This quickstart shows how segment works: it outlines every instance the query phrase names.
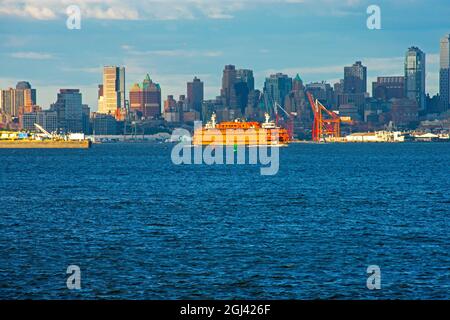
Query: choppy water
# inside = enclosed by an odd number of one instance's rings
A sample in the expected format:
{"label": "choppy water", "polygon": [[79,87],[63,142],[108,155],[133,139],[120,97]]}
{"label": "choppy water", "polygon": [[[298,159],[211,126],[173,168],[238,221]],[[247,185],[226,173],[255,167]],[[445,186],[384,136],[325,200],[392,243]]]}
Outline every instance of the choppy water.
{"label": "choppy water", "polygon": [[[277,176],[260,176],[259,166],[174,166],[170,159],[171,145],[117,145],[98,145],[89,150],[0,150],[0,298],[124,298],[139,299],[218,298],[293,299],[337,298],[450,299],[450,144],[294,145],[281,149],[281,168]],[[80,265],[82,291],[69,291],[66,286],[66,267],[73,264]],[[369,291],[366,287],[366,267],[374,264],[381,267],[381,290]]]}

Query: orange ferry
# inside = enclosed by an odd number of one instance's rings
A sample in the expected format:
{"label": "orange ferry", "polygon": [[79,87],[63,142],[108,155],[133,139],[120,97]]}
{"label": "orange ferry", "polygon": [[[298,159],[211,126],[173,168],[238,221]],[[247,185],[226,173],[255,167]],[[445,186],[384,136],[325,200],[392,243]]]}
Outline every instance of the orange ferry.
{"label": "orange ferry", "polygon": [[290,139],[288,132],[286,129],[279,127],[272,121],[270,121],[270,116],[266,113],[264,123],[254,122],[248,122],[238,119],[234,121],[216,123],[216,115],[214,112],[210,121],[203,128],[195,130],[193,138],[193,145],[239,145],[256,146],[260,145],[281,146],[285,146],[289,143]]}

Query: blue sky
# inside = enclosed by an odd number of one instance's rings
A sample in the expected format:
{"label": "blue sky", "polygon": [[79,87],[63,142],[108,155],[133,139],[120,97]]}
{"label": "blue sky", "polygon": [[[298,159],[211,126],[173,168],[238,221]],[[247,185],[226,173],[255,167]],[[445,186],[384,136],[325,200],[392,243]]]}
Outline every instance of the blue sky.
{"label": "blue sky", "polygon": [[[0,0],[0,88],[14,86],[18,80],[28,80],[38,91],[38,104],[45,108],[54,102],[58,88],[78,88],[82,90],[84,103],[88,103],[93,110],[97,109],[97,86],[102,80],[102,65],[125,65],[127,74],[127,88],[149,73],[153,80],[161,84],[164,98],[169,94],[185,94],[187,81],[198,75],[205,83],[206,98],[212,98],[219,94],[222,68],[226,64],[234,64],[240,68],[249,68],[255,71],[256,85],[261,88],[265,77],[274,72],[285,72],[293,77],[298,71],[305,82],[326,80],[332,83],[343,77],[343,67],[360,59],[368,68],[369,84],[378,75],[401,75],[403,71],[403,56],[409,46],[418,46],[427,53],[427,91],[433,94],[438,90],[439,54],[439,39],[450,31],[450,3],[446,0],[398,0],[394,1],[334,0],[136,0],[123,1],[115,0]],[[381,8],[382,30],[370,30],[366,28],[367,6],[375,4]],[[81,30],[66,29],[66,7],[76,3],[81,9]]]}

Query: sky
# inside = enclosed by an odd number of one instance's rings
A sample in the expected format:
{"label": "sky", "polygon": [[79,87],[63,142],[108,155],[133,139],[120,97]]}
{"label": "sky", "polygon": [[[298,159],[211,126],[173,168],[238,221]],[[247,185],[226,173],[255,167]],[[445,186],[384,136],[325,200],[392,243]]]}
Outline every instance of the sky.
{"label": "sky", "polygon": [[[127,92],[133,83],[142,81],[148,72],[154,82],[161,83],[163,99],[170,95],[186,94],[186,83],[196,76],[205,82],[205,98],[213,98],[219,94],[223,67],[227,64],[254,70],[256,86],[262,88],[265,77],[277,72],[286,73],[292,77],[299,73],[304,82],[326,81],[332,84],[342,78],[344,66],[360,61],[368,68],[368,91],[371,92],[371,82],[378,76],[403,75],[403,61],[406,50],[411,46],[417,46],[427,54],[427,92],[434,94],[438,92],[439,63],[439,40],[450,31],[450,2],[446,0],[370,0],[138,0],[0,0],[0,88],[14,87],[18,81],[29,81],[37,91],[37,104],[46,109],[53,103],[60,88],[79,88],[83,95],[83,103],[88,103],[92,111],[97,110],[97,87],[102,81],[102,66],[107,65],[125,65]],[[381,11],[381,30],[367,29],[368,5],[378,5]],[[67,8],[75,4],[81,9],[81,29],[67,29]]]}

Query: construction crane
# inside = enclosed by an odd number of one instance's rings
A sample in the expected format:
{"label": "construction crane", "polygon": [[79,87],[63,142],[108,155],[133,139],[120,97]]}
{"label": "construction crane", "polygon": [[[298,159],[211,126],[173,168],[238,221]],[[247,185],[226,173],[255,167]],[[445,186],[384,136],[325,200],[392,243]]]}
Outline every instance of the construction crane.
{"label": "construction crane", "polygon": [[274,108],[276,119],[276,126],[278,127],[279,118],[278,109],[281,109],[288,117],[287,125],[287,129],[290,139],[293,139],[294,131],[294,126],[293,115],[292,113],[288,113],[281,105],[276,102],[274,104]]}
{"label": "construction crane", "polygon": [[34,126],[46,136],[47,138],[52,139],[53,137],[53,135],[51,134],[43,128],[43,127],[36,123],[34,123]]}
{"label": "construction crane", "polygon": [[314,98],[310,92],[306,92],[314,115],[314,119],[312,131],[312,140],[316,142],[324,141],[328,138],[340,138],[341,134],[341,119],[337,113],[329,110],[318,100]]}

